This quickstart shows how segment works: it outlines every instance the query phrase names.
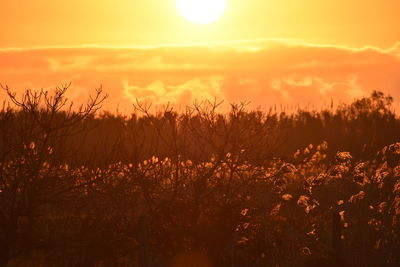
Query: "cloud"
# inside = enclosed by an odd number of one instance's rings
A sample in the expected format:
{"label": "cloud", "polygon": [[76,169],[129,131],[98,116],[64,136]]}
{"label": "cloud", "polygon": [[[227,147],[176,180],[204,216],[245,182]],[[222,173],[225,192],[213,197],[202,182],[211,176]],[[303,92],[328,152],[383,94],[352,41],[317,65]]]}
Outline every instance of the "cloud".
{"label": "cloud", "polygon": [[200,79],[196,78],[188,81],[182,84],[174,85],[170,85],[166,84],[162,81],[155,81],[144,87],[139,87],[134,85],[130,85],[130,81],[124,81],[123,85],[125,97],[132,102],[136,102],[136,100],[160,104],[175,103],[182,107],[192,105],[197,100],[217,98],[222,100],[223,96],[221,93],[221,85],[223,81],[222,77],[214,76]]}
{"label": "cloud", "polygon": [[[0,83],[8,85],[19,92],[25,89],[51,88],[64,83],[73,82],[68,97],[78,103],[87,97],[97,87],[101,85],[110,96],[105,105],[106,110],[132,111],[132,103],[138,99],[160,104],[171,102],[179,106],[190,105],[195,100],[211,99],[215,97],[231,102],[250,101],[253,107],[265,107],[276,104],[286,106],[330,103],[331,99],[335,102],[348,102],[360,96],[368,95],[374,90],[381,90],[393,96],[399,110],[400,88],[400,43],[387,50],[370,47],[355,49],[347,47],[309,45],[302,43],[286,43],[282,41],[267,41],[263,42],[250,42],[232,45],[163,47],[139,48],[86,47],[23,49],[14,49],[0,50]],[[4,93],[0,93],[0,100],[5,98]]]}

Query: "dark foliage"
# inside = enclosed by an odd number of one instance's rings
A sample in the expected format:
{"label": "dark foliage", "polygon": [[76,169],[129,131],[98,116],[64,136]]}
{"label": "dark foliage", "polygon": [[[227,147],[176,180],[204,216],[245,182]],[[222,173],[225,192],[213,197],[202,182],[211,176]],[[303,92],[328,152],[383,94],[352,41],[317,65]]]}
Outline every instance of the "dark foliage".
{"label": "dark foliage", "polygon": [[227,114],[218,113],[218,102],[197,103],[180,114],[167,106],[157,113],[149,113],[149,107],[137,102],[130,117],[108,113],[95,115],[104,99],[99,89],[85,106],[73,109],[63,96],[68,87],[56,89],[55,94],[27,91],[20,100],[6,87],[11,101],[0,113],[0,266],[295,266],[400,266],[400,121],[391,108],[393,99],[379,92],[333,110],[310,111],[300,110],[292,114],[272,112],[247,111],[244,104],[233,105]]}

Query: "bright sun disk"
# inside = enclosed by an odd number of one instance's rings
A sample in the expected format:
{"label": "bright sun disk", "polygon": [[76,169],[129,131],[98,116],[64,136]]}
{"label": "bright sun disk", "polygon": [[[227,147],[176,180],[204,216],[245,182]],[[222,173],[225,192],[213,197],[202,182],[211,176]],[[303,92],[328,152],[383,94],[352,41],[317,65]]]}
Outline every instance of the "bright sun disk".
{"label": "bright sun disk", "polygon": [[227,5],[227,0],[176,0],[176,3],[178,10],[183,17],[188,20],[195,23],[204,24],[212,22],[216,20],[222,16]]}

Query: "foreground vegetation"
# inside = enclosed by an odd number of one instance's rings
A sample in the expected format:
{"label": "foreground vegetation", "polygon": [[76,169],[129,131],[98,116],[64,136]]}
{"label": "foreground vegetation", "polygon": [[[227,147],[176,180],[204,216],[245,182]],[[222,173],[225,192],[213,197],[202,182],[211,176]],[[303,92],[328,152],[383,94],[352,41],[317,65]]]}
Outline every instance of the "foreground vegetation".
{"label": "foreground vegetation", "polygon": [[247,111],[244,104],[233,105],[229,114],[218,113],[219,102],[198,103],[179,114],[168,106],[155,113],[149,112],[149,106],[136,102],[132,116],[104,113],[96,114],[104,100],[100,89],[82,108],[72,108],[64,96],[68,87],[63,87],[53,93],[28,91],[19,98],[6,88],[11,102],[0,113],[0,258],[2,266],[279,266],[400,266],[400,121],[391,108],[393,99],[379,92],[336,109],[313,111],[300,110],[294,113]]}

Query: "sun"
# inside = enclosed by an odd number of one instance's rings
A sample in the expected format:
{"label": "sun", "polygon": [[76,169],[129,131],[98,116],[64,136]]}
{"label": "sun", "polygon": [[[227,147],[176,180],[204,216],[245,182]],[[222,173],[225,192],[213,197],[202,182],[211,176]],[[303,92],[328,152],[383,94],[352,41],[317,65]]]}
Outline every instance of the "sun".
{"label": "sun", "polygon": [[192,22],[200,24],[204,24],[212,22],[216,20],[223,15],[225,9],[227,5],[227,0],[176,0],[176,4],[179,12],[184,18]]}

